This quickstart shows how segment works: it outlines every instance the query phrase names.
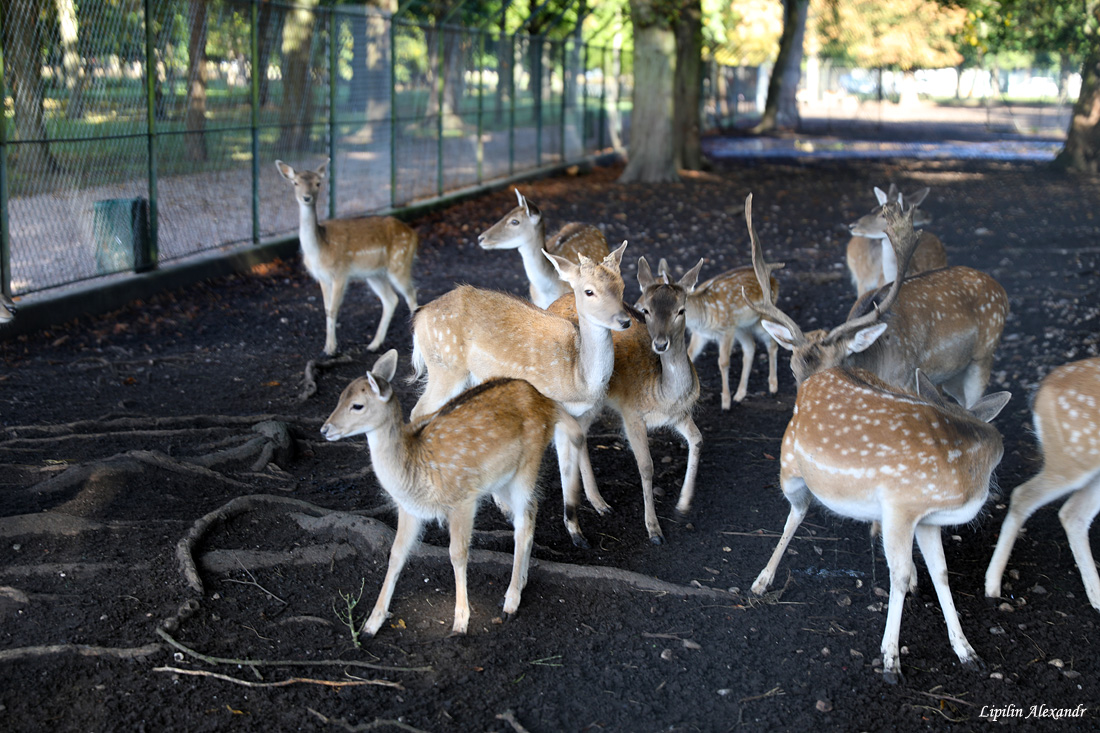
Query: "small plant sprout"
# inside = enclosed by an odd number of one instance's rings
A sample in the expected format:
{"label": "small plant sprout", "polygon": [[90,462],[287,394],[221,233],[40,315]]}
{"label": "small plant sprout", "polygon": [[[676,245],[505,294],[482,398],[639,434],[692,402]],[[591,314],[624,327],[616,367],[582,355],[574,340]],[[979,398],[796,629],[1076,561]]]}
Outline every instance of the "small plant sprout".
{"label": "small plant sprout", "polygon": [[361,600],[365,585],[365,578],[363,578],[358,593],[354,595],[349,592],[337,591],[344,604],[342,609],[338,603],[334,601],[333,608],[335,614],[340,622],[349,628],[351,637],[354,644],[357,649],[361,648],[357,627],[354,617],[356,608]]}

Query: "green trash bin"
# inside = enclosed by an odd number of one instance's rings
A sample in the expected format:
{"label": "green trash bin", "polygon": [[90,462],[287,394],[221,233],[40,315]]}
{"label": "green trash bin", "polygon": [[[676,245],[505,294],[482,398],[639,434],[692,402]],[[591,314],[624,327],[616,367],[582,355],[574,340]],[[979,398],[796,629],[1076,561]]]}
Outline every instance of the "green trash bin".
{"label": "green trash bin", "polygon": [[156,265],[156,253],[150,241],[148,219],[148,202],[141,197],[129,199],[115,199],[98,201],[93,204],[93,236],[95,243],[95,258],[97,274],[107,274],[131,270],[141,272],[153,269]]}

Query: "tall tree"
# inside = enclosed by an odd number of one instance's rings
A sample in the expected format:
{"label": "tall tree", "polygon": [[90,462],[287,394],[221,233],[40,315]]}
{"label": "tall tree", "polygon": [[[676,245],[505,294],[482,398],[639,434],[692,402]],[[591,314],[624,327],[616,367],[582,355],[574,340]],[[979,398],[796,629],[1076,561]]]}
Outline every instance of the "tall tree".
{"label": "tall tree", "polygon": [[674,138],[679,146],[678,154],[680,167],[690,170],[700,170],[703,166],[700,132],[700,94],[703,69],[702,60],[703,32],[703,12],[701,0],[684,0],[674,23],[676,42],[676,53],[674,83],[675,94],[674,105]]}
{"label": "tall tree", "polygon": [[66,118],[71,119],[80,119],[84,113],[84,91],[86,79],[79,49],[79,25],[74,0],[56,0],[60,42],[66,89]]}
{"label": "tall tree", "polygon": [[308,145],[313,117],[312,87],[310,76],[315,20],[314,9],[320,0],[299,0],[297,4],[287,9],[282,39],[283,85],[283,97],[280,109],[280,122],[282,126],[280,146],[290,150],[304,150]]}
{"label": "tall tree", "polygon": [[24,0],[19,3],[0,3],[3,22],[5,61],[14,99],[14,117],[15,139],[25,143],[19,145],[19,163],[24,169],[39,172],[57,170],[57,165],[49,149],[43,104],[42,65],[43,56],[39,22],[42,11],[42,0]]}
{"label": "tall tree", "polygon": [[628,163],[620,179],[624,182],[640,181],[655,182],[679,180],[677,147],[673,138],[674,120],[674,97],[673,93],[676,41],[673,25],[674,13],[670,3],[659,0],[629,0],[634,39],[634,103],[631,120]]}
{"label": "tall tree", "polygon": [[207,89],[206,54],[207,30],[207,3],[203,0],[190,0],[190,33],[188,41],[188,61],[187,106],[185,115],[186,141],[189,155],[192,160],[205,161],[207,157],[205,132]]}
{"label": "tall tree", "polygon": [[1082,84],[1078,99],[1074,106],[1065,146],[1053,162],[1056,167],[1066,170],[1096,174],[1100,172],[1100,3],[1092,2],[1083,26],[1087,28],[1087,56],[1081,70]]}
{"label": "tall tree", "polygon": [[767,99],[761,121],[752,129],[754,133],[797,128],[800,120],[797,104],[796,94],[801,74],[801,65],[803,54],[803,44],[809,5],[809,0],[784,0],[784,20],[779,51],[769,82]]}

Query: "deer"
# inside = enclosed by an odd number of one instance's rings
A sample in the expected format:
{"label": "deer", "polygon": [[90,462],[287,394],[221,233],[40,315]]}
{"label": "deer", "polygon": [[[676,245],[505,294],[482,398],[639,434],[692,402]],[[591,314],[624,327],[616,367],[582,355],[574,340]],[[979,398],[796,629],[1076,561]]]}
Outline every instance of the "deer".
{"label": "deer", "polygon": [[325,356],[337,354],[336,328],[338,315],[349,279],[363,279],[382,302],[382,314],[375,336],[367,347],[368,351],[376,351],[382,346],[399,301],[396,291],[402,295],[411,313],[417,310],[417,294],[412,279],[412,266],[418,247],[418,236],[415,230],[393,216],[330,220],[319,225],[316,210],[318,196],[329,162],[328,158],[315,170],[297,170],[280,160],[274,161],[279,173],[292,184],[299,211],[299,237],[305,266],[310,275],[321,287],[326,319]]}
{"label": "deer", "polygon": [[[852,236],[847,247],[847,264],[858,296],[881,287],[896,279],[897,267],[890,251],[891,247],[886,238],[882,206],[888,201],[895,201],[902,206],[907,202],[915,208],[925,200],[930,190],[927,186],[906,199],[895,185],[891,184],[887,193],[876,187],[874,191],[880,205],[849,226]],[[933,234],[922,231],[905,275],[911,276],[925,271],[947,267],[948,263],[945,249],[941,240]],[[914,212],[914,226],[923,226],[931,222],[931,218],[917,208]]]}
{"label": "deer", "polygon": [[[1008,298],[1002,286],[989,275],[962,265],[922,273],[906,279],[895,278],[891,283],[856,300],[844,322],[828,331],[816,330],[804,334],[795,321],[769,301],[763,300],[750,304],[763,318],[762,327],[783,347],[791,351],[791,368],[797,384],[819,369],[840,365],[865,368],[895,387],[914,392],[916,368],[965,406],[973,405],[986,389],[994,357],[1008,314]],[[753,261],[758,283],[767,284],[769,272],[752,225],[751,193],[745,207],[753,251]],[[903,247],[893,241],[889,259],[897,262],[896,272],[904,272],[920,235],[916,232]],[[900,216],[901,206],[895,201],[883,206],[885,215]]]}
{"label": "deer", "polygon": [[1059,366],[1042,381],[1033,403],[1033,426],[1041,448],[1044,463],[1040,473],[1014,489],[993,555],[985,575],[985,596],[992,598],[1001,597],[1002,578],[1016,539],[1024,523],[1039,507],[1069,495],[1058,513],[1091,605],[1100,611],[1100,579],[1089,543],[1089,528],[1100,507],[1100,388],[1100,358],[1095,357]]}
{"label": "deer", "polygon": [[[514,531],[513,567],[502,610],[508,619],[516,614],[528,576],[538,502],[536,482],[544,451],[556,433],[562,435],[578,449],[584,437],[574,417],[523,380],[493,379],[464,392],[425,420],[406,423],[392,386],[399,355],[392,349],[378,359],[372,369],[345,387],[335,408],[320,430],[328,442],[366,434],[374,472],[380,485],[397,506],[398,520],[385,578],[374,608],[358,632],[374,637],[386,619],[397,580],[412,549],[417,545],[425,521],[439,521],[448,525],[450,556],[455,577],[456,595],[452,634],[466,634],[471,612],[468,600],[466,572],[473,525],[479,502],[490,495],[512,522]],[[561,464],[562,481],[576,475],[576,466]]]}
{"label": "deer", "polygon": [[[585,434],[603,407],[609,407],[620,416],[627,439],[636,460],[642,484],[645,524],[650,543],[659,545],[665,541],[656,512],[653,482],[653,461],[649,450],[648,431],[668,426],[680,434],[688,444],[688,463],[676,508],[677,514],[686,514],[690,509],[700,460],[703,438],[691,415],[700,392],[698,378],[687,352],[685,331],[688,293],[697,281],[703,259],[674,285],[665,277],[655,279],[646,258],[638,260],[638,281],[643,294],[635,306],[645,318],[645,329],[635,327],[613,333],[614,367],[603,404],[595,407],[579,419]],[[587,546],[576,519],[576,496],[566,496],[567,528],[576,545]],[[587,452],[587,445],[581,453],[586,495],[594,506],[604,506],[588,462],[584,463]],[[574,322],[579,320],[574,295],[565,295],[547,309]]]}
{"label": "deer", "polygon": [[542,252],[564,257],[575,264],[582,255],[598,262],[608,255],[609,249],[603,233],[594,226],[574,222],[565,224],[552,239],[547,240],[545,223],[540,210],[515,189],[518,205],[496,223],[478,236],[478,244],[484,250],[518,249],[530,284],[530,301],[541,308],[546,308],[561,296],[571,292],[569,285],[560,279],[557,272]]}
{"label": "deer", "polygon": [[[731,400],[740,403],[746,397],[749,375],[754,361],[757,339],[766,345],[769,365],[768,390],[773,394],[778,391],[777,370],[778,343],[761,327],[761,316],[750,306],[748,301],[761,301],[764,297],[752,266],[733,269],[715,276],[687,292],[686,321],[692,336],[687,350],[692,361],[696,360],[710,341],[718,341],[718,363],[722,381],[721,408],[728,411],[731,406],[729,379],[730,357],[734,340],[742,347],[742,365],[738,387]],[[769,296],[772,305],[778,300],[779,284],[775,276],[769,276]],[[668,275],[668,265],[662,258],[657,272]],[[779,269],[783,265],[771,265],[772,269]]]}
{"label": "deer", "polygon": [[7,323],[14,320],[14,315],[17,309],[16,305],[11,299],[1,292],[0,293],[0,324]]}
{"label": "deer", "polygon": [[[603,402],[614,367],[613,331],[631,329],[634,318],[623,301],[624,284],[619,269],[626,246],[625,242],[598,262],[581,255],[577,264],[557,255],[545,253],[561,277],[572,286],[579,317],[576,323],[508,293],[461,286],[420,308],[414,318],[412,359],[415,372],[413,379],[427,381],[423,393],[411,413],[414,420],[432,412],[469,387],[493,378],[520,378],[529,381],[540,393],[561,404],[573,416],[580,417]],[[585,493],[590,503],[601,515],[611,509],[595,490],[595,479],[585,450],[575,461],[585,476]],[[568,497],[565,493],[565,523],[575,543],[584,543],[574,517],[569,515]],[[560,461],[572,448],[560,439],[554,440]]]}

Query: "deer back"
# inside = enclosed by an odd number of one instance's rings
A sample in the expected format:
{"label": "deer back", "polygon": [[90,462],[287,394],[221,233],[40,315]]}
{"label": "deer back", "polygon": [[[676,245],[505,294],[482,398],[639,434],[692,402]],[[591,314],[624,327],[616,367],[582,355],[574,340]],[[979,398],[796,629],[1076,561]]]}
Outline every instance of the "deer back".
{"label": "deer back", "polygon": [[329,220],[320,225],[324,245],[321,251],[322,262],[332,267],[337,267],[352,272],[367,272],[385,270],[395,273],[407,273],[410,269],[418,246],[418,237],[414,229],[396,218],[387,216]]}
{"label": "deer back", "polygon": [[[762,290],[751,265],[733,269],[715,276],[702,283],[688,294],[687,306],[688,324],[692,330],[708,334],[718,334],[734,329],[745,328],[759,321],[760,317],[748,301],[759,304],[765,300]],[[773,304],[778,300],[779,282],[772,274],[769,281],[770,287],[769,302]]]}
{"label": "deer back", "polygon": [[1075,483],[1100,470],[1100,356],[1060,366],[1044,378],[1033,403],[1033,420],[1035,431],[1040,441],[1044,457],[1044,472],[1052,473]]}
{"label": "deer back", "polygon": [[609,249],[603,233],[596,226],[574,222],[566,224],[552,237],[545,242],[544,249],[548,252],[565,258],[575,263],[579,262],[582,255],[592,260],[597,261],[601,260],[609,254]]}

